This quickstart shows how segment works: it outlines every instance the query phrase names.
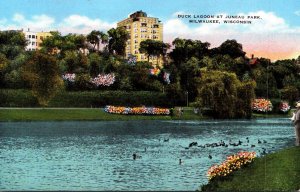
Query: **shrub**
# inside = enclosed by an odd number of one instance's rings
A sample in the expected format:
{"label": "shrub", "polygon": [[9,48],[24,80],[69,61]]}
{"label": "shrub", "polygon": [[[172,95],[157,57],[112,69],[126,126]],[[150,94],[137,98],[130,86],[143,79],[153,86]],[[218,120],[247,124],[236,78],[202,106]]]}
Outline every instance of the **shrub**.
{"label": "shrub", "polygon": [[33,94],[29,91],[31,90],[16,89],[18,90],[12,89],[1,89],[0,92],[0,106],[3,107],[34,107],[38,106],[38,103],[36,98],[31,95]]}
{"label": "shrub", "polygon": [[272,111],[273,107],[273,106],[270,100],[262,98],[258,98],[260,99],[254,99],[252,102],[252,110],[258,112],[268,112]]}
{"label": "shrub", "polygon": [[[103,107],[107,105],[130,106],[139,106],[143,105],[147,106],[168,107],[171,105],[165,93],[159,92],[135,91],[130,92],[120,91],[100,91],[95,91],[63,91],[59,92],[56,96],[51,99],[48,106],[51,107]],[[0,92],[0,107],[34,107],[38,106],[37,101],[32,95],[29,90],[17,89],[2,89]]]}

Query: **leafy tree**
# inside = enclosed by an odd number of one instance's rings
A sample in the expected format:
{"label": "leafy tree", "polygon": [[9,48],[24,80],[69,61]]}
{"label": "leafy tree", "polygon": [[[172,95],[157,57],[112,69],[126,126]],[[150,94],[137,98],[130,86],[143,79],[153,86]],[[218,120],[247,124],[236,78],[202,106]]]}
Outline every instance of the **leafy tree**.
{"label": "leafy tree", "polygon": [[0,31],[0,53],[4,54],[7,59],[11,60],[13,59],[21,53],[25,51],[25,48],[27,44],[27,42],[23,33],[18,31]]}
{"label": "leafy tree", "polygon": [[38,51],[36,51],[29,60],[30,61],[26,62],[22,69],[22,73],[24,80],[29,82],[33,95],[37,98],[38,102],[41,106],[47,106],[49,101],[57,92],[63,85],[62,78],[60,77],[59,68],[55,57],[46,54]]}
{"label": "leafy tree", "polygon": [[42,40],[41,46],[42,50],[47,52],[53,54],[59,53],[62,49],[62,47],[64,43],[63,36],[57,31],[52,31],[50,36]]}
{"label": "leafy tree", "polygon": [[176,38],[172,43],[172,44],[174,47],[174,48],[170,53],[169,55],[173,61],[175,63],[176,67],[180,68],[181,64],[185,62],[191,58],[191,57],[195,57],[201,60],[204,56],[207,56],[209,52],[208,48],[210,45],[208,42],[204,42],[204,43],[199,40],[184,39]]}
{"label": "leafy tree", "polygon": [[228,55],[233,58],[244,57],[246,53],[243,51],[242,44],[239,43],[235,40],[227,40],[221,44],[218,48],[219,49],[219,53],[223,55]]}
{"label": "leafy tree", "polygon": [[131,74],[135,67],[131,65],[126,64],[128,63],[122,62],[116,69],[116,82],[118,85],[119,89],[129,91],[134,89],[132,80],[132,76]]}
{"label": "leafy tree", "polygon": [[140,43],[140,47],[139,50],[141,53],[145,53],[147,55],[148,61],[149,63],[149,57],[152,56],[160,57],[161,56],[165,56],[168,48],[170,48],[170,45],[161,41],[151,40],[152,39],[148,39],[146,40],[145,40]]}
{"label": "leafy tree", "polygon": [[4,77],[6,69],[8,65],[8,61],[9,62],[5,55],[1,53],[0,54],[0,87],[3,87],[4,85]]}
{"label": "leafy tree", "polygon": [[149,70],[151,67],[152,66],[148,63],[142,62],[137,62],[137,63],[134,68],[131,69],[133,70],[130,75],[131,81],[133,83],[133,87],[138,90],[144,90],[148,87],[148,83],[150,83],[149,74]]}
{"label": "leafy tree", "polygon": [[283,100],[287,100],[290,104],[292,104],[299,99],[299,93],[298,89],[294,86],[290,85],[288,85],[284,87],[281,91],[281,95]]}
{"label": "leafy tree", "polygon": [[69,51],[83,52],[84,53],[87,46],[86,43],[86,37],[83,35],[73,34],[71,33],[64,36],[63,36],[58,32],[51,32],[52,36],[45,38],[41,44],[42,50],[46,51],[49,53],[54,54],[58,54],[58,56],[63,57],[66,52]]}
{"label": "leafy tree", "polygon": [[232,58],[228,55],[222,55],[218,54],[211,57],[206,56],[201,60],[199,65],[202,67],[207,67],[208,70],[218,70],[232,72],[236,73],[236,74],[240,80],[242,79],[244,74],[247,73],[249,74],[250,70],[249,64],[248,66],[246,62],[243,57],[239,57],[235,59]]}
{"label": "leafy tree", "polygon": [[108,35],[100,31],[92,30],[94,31],[92,31],[88,34],[86,38],[87,38],[87,40],[93,47],[90,49],[92,52],[99,51],[99,49],[100,43],[104,43],[103,44],[108,42]]}
{"label": "leafy tree", "polygon": [[60,51],[63,53],[67,51],[71,51],[84,52],[84,51],[86,47],[86,37],[84,35],[72,34],[71,33],[65,36],[62,36],[62,44],[59,46],[61,47]]}
{"label": "leafy tree", "polygon": [[276,80],[274,76],[271,72],[267,72],[267,70],[265,69],[257,69],[253,70],[254,79],[255,79],[257,86],[256,84],[255,92],[257,97],[272,98],[280,98],[280,93],[277,87]]}
{"label": "leafy tree", "polygon": [[103,72],[101,71],[100,70],[101,60],[102,58],[98,55],[100,54],[95,53],[91,53],[90,55],[89,53],[88,60],[90,68],[89,71],[90,71],[90,75],[93,77],[97,76],[100,72]]}
{"label": "leafy tree", "polygon": [[236,109],[237,109],[235,113],[236,113],[235,116],[241,118],[239,117],[247,118],[251,118],[252,114],[252,106],[251,108],[252,101],[255,97],[255,92],[254,87],[255,89],[256,85],[255,81],[251,80],[246,80],[248,81],[241,82],[237,87],[237,94]]}
{"label": "leafy tree", "polygon": [[19,69],[15,70],[13,70],[8,73],[6,73],[4,78],[6,86],[7,87],[16,89],[14,88],[22,88],[26,87],[26,85],[23,80],[21,74],[21,70]]}
{"label": "leafy tree", "polygon": [[62,60],[61,65],[63,65],[65,66],[65,70],[69,73],[78,73],[87,72],[89,65],[87,56],[80,52],[74,51],[66,51],[64,55],[65,55],[63,59]]}
{"label": "leafy tree", "polygon": [[[199,108],[208,108],[212,110],[214,118],[235,118],[239,116],[242,117],[249,117],[249,109],[251,101],[254,95],[253,93],[254,91],[254,84],[250,84],[244,85],[239,81],[234,73],[230,73],[222,71],[208,71],[202,68],[201,73],[202,75],[199,81],[198,94],[197,101]],[[247,97],[243,98],[239,98],[239,96],[243,96],[243,95]]]}
{"label": "leafy tree", "polygon": [[288,80],[284,78],[293,74],[294,76],[298,76],[299,71],[299,67],[296,65],[295,61],[291,60],[280,60],[273,63],[271,63],[270,66],[270,70],[276,78],[276,81],[278,89],[282,89],[284,85],[283,84],[284,79],[286,80]]}
{"label": "leafy tree", "polygon": [[283,79],[282,83],[284,87],[289,86],[297,86],[299,83],[299,79],[296,79],[295,75],[293,74],[289,74],[291,75],[286,75]]}
{"label": "leafy tree", "polygon": [[165,86],[165,90],[167,98],[168,98],[172,106],[184,105],[185,104],[185,100],[186,98],[184,94],[184,91],[182,91],[181,87],[179,82],[176,82]]}
{"label": "leafy tree", "polygon": [[117,29],[113,28],[108,31],[109,39],[108,49],[111,54],[113,54],[115,53],[120,56],[125,56],[126,41],[129,39],[129,35],[127,31],[122,27],[118,27]]}
{"label": "leafy tree", "polygon": [[90,90],[93,86],[90,81],[91,77],[87,74],[81,73],[77,75],[75,81],[75,88],[78,90]]}
{"label": "leafy tree", "polygon": [[199,65],[199,61],[196,57],[192,57],[192,58],[183,64],[182,64],[180,76],[180,82],[184,91],[187,92],[188,96],[191,101],[195,101],[194,100],[197,94],[197,80],[200,76],[201,75]]}

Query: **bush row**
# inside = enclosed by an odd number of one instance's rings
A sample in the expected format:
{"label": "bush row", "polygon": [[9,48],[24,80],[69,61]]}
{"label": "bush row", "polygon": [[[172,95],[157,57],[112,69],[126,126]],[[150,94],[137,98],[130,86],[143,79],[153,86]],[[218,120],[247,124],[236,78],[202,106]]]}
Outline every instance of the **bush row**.
{"label": "bush row", "polygon": [[[61,91],[49,102],[48,107],[103,107],[107,105],[132,106],[139,106],[144,105],[148,106],[165,107],[170,107],[170,103],[167,97],[164,93],[159,92],[137,91],[128,92],[122,91],[91,91],[75,92]],[[0,107],[37,107],[38,105],[37,100],[34,98],[29,90],[24,90],[2,89],[0,92]]]}

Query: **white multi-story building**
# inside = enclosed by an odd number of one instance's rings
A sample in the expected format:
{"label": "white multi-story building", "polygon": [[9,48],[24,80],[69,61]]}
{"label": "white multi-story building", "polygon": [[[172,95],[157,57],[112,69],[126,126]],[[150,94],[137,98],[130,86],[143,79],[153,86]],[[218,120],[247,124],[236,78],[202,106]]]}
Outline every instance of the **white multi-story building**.
{"label": "white multi-story building", "polygon": [[37,42],[37,32],[33,32],[29,30],[31,29],[26,30],[28,31],[23,31],[24,34],[27,41],[27,47],[26,45],[25,50],[29,51],[36,50],[38,45]]}

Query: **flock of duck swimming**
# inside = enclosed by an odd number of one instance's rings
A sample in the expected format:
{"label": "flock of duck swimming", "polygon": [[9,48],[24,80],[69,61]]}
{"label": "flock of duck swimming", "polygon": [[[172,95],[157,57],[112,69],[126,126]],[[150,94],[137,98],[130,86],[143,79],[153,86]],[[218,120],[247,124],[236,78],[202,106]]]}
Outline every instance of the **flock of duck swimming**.
{"label": "flock of duck swimming", "polygon": [[[254,144],[250,144],[250,142],[249,137],[246,137],[246,141],[244,142],[240,140],[237,141],[239,142],[232,142],[230,139],[228,143],[226,143],[222,140],[218,142],[211,143],[207,143],[203,145],[199,145],[198,142],[192,141],[194,142],[188,143],[190,144],[186,147],[182,147],[187,150],[193,147],[206,148],[225,147],[234,146],[232,147],[243,146],[249,146],[252,148],[256,147],[256,145]],[[262,147],[261,150],[262,148],[261,152],[259,149],[259,152],[263,155],[265,155],[267,153],[265,148]],[[258,145],[264,143],[264,144],[268,142],[267,141],[258,139],[257,142]],[[142,157],[134,153],[133,155],[133,159],[135,160]],[[169,138],[165,138],[164,137],[163,142],[169,142]],[[212,155],[209,154],[208,158],[211,159],[212,159]],[[179,161],[181,165],[181,158]],[[145,151],[146,153],[146,149],[145,147]],[[160,142],[160,139],[159,140]]]}
{"label": "flock of duck swimming", "polygon": [[[185,149],[189,149],[193,147],[207,148],[222,147],[227,147],[231,146],[235,147],[240,146],[251,146],[249,147],[253,148],[257,146],[254,144],[250,144],[249,138],[247,136],[246,138],[246,142],[242,142],[240,139],[239,141],[235,143],[230,140],[229,143],[225,143],[222,139],[221,141],[216,143],[217,142],[211,143],[207,143],[204,145],[198,145],[198,143],[196,142],[191,142],[188,147],[185,147]],[[257,144],[267,143],[267,141],[266,140],[262,140],[262,142],[259,138],[257,141]],[[266,148],[262,148],[262,150],[260,151],[262,155],[265,155],[266,153]],[[208,158],[212,159],[212,155],[209,154]]]}

